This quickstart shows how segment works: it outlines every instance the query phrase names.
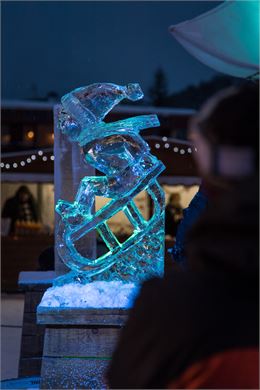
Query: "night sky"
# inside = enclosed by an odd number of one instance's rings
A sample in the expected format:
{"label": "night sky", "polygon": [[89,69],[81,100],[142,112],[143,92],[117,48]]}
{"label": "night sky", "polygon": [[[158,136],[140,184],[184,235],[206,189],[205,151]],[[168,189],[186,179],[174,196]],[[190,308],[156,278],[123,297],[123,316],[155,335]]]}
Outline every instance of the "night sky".
{"label": "night sky", "polygon": [[153,81],[155,71],[160,67],[165,71],[168,81],[169,92],[179,91],[190,84],[197,84],[201,81],[209,79],[217,73],[196,60],[181,47],[168,32],[169,26],[197,16],[222,3],[214,1],[151,1],[79,2],[20,1],[18,2],[2,2],[2,99],[15,99],[28,98],[34,95],[45,96],[48,91],[55,91],[61,95],[77,87],[103,81],[124,84],[131,82],[139,82],[146,94]]}

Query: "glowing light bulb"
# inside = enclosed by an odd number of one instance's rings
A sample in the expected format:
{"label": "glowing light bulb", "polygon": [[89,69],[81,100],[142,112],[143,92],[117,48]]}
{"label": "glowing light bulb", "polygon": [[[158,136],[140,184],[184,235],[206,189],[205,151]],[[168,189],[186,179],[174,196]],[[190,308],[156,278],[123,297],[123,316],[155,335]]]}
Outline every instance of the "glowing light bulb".
{"label": "glowing light bulb", "polygon": [[33,139],[35,135],[34,131],[28,131],[26,135],[29,140],[32,140]]}

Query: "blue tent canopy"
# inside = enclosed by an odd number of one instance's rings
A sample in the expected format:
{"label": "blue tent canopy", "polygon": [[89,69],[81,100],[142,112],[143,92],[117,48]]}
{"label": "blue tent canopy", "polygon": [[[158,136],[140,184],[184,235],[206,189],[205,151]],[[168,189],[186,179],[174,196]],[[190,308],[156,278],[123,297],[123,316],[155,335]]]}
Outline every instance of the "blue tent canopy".
{"label": "blue tent canopy", "polygon": [[250,77],[255,78],[259,78],[259,1],[231,1],[229,0],[217,7],[195,18],[170,27],[170,31],[176,40],[180,42],[186,50],[190,52],[197,59],[208,66],[220,72],[238,77],[246,78]]}

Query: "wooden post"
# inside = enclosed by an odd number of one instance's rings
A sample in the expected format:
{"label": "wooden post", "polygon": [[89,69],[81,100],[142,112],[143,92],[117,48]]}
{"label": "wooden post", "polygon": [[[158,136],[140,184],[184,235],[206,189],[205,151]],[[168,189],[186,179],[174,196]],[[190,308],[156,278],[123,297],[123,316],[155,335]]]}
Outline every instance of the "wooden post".
{"label": "wooden post", "polygon": [[34,376],[40,376],[42,358],[44,335],[44,326],[36,323],[36,309],[41,300],[44,293],[48,287],[50,287],[55,276],[54,271],[49,271],[45,272],[20,272],[18,285],[20,290],[24,291],[25,295],[24,311],[22,333],[19,367],[19,377]]}
{"label": "wooden post", "polygon": [[37,318],[38,324],[45,325],[44,351],[43,352],[40,389],[101,389],[108,388],[105,379],[105,373],[122,327],[126,321],[128,311],[125,309],[95,309],[73,308],[50,308],[38,306],[37,313]]}

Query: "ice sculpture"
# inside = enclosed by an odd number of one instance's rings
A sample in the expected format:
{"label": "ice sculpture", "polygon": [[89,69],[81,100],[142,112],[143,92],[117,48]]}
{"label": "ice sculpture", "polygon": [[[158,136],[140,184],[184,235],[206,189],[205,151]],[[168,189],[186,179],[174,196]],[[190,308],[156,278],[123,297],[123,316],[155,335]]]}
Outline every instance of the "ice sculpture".
{"label": "ice sculpture", "polygon": [[[166,168],[155,156],[151,155],[149,147],[139,133],[142,129],[159,126],[159,121],[156,115],[142,115],[106,124],[103,120],[109,111],[123,99],[127,98],[133,101],[141,99],[143,94],[139,84],[129,84],[125,87],[109,83],[98,83],[85,87],[79,88],[63,96],[61,100],[62,106],[59,116],[59,128],[73,142],[77,142],[81,147],[85,161],[105,174],[104,176],[84,177],[81,182],[73,204],[63,199],[57,202],[56,211],[61,215],[56,242],[58,252],[62,260],[72,271],[56,279],[54,285],[60,285],[71,282],[87,283],[93,280],[138,282],[152,276],[162,276],[164,261],[164,193],[157,181],[158,175]],[[101,236],[107,248],[107,253],[95,259],[82,255],[77,248],[77,242],[88,233],[94,230]],[[133,226],[133,233],[125,242],[121,243],[109,227],[108,220],[119,211],[123,211]],[[134,198],[143,190],[147,191],[153,201],[153,214],[149,221],[144,218],[135,203]],[[100,196],[112,199],[96,213],[94,209],[95,196]]]}

